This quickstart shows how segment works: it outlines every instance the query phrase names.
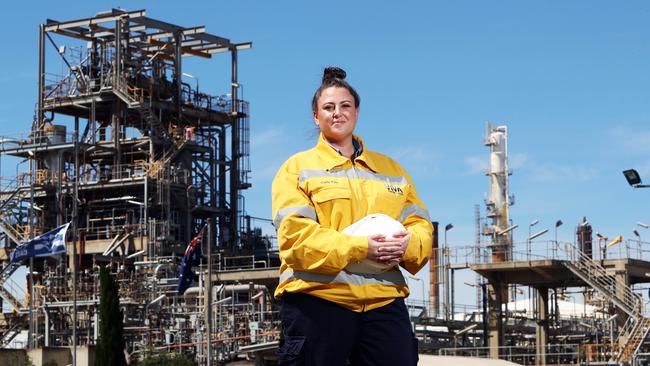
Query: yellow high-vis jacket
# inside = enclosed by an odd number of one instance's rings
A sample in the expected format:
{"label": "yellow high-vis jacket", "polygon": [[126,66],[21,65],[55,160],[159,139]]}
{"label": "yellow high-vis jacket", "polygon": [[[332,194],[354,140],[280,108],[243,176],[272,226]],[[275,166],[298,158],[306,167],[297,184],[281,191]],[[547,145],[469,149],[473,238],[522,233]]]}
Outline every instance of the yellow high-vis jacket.
{"label": "yellow high-vis jacket", "polygon": [[372,151],[368,151],[359,137],[353,136],[361,144],[362,152],[353,161],[334,150],[321,135],[315,148],[291,156],[281,167],[272,183],[272,204],[274,225],[277,231],[281,264],[279,285],[274,294],[278,299],[286,292],[301,292],[333,302],[357,312],[371,310],[388,304],[396,298],[409,296],[408,287],[399,269],[395,267],[386,272],[378,274],[356,274],[343,270],[349,263],[367,258],[368,240],[366,236],[351,236],[340,233],[343,229],[369,214],[383,213],[401,222],[410,233],[410,239],[401,264],[408,272],[415,274],[425,265],[431,253],[433,228],[426,208],[419,198],[409,176],[398,163],[386,156]]}

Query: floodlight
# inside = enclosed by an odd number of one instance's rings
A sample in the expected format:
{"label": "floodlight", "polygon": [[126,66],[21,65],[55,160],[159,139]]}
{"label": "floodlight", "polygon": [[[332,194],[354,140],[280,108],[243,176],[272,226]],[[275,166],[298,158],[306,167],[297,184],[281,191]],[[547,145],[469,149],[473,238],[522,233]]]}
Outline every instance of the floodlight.
{"label": "floodlight", "polygon": [[497,232],[498,235],[503,235],[513,230],[518,227],[518,223],[507,228],[502,231]]}
{"label": "floodlight", "polygon": [[634,169],[627,169],[629,170],[624,170],[623,173],[629,185],[633,187],[634,188],[645,188],[650,187],[650,185],[647,185],[641,184],[642,182],[641,178],[638,172]]}
{"label": "floodlight", "polygon": [[529,237],[529,240],[532,240],[536,238],[541,236],[547,232],[548,232],[548,229],[545,229],[541,231],[536,233]]}

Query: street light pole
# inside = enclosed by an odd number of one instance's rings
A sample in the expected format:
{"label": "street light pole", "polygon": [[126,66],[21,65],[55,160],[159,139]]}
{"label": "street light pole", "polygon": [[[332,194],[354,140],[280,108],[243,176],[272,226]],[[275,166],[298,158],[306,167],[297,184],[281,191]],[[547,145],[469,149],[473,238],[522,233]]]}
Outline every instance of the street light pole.
{"label": "street light pole", "polygon": [[423,281],[419,278],[415,276],[408,275],[408,277],[418,282],[421,282],[422,288],[423,309],[423,315],[426,316],[427,316],[427,310],[425,292],[425,288],[424,281]]}
{"label": "street light pole", "polygon": [[562,225],[563,224],[562,220],[557,220],[555,224],[555,239],[553,249],[553,258],[555,258],[557,253],[558,245],[559,247],[558,242],[557,235],[558,227]]}
{"label": "street light pole", "polygon": [[531,238],[530,240],[531,235],[532,227],[539,223],[539,221],[540,220],[536,219],[529,224],[528,229],[527,249],[527,259],[530,260],[531,246]]}
{"label": "street light pole", "polygon": [[[642,241],[641,238],[640,233],[638,236],[637,234],[639,241],[639,250],[640,254],[639,255],[639,259],[643,259]],[[637,221],[636,224],[637,225],[642,228],[644,229],[648,229],[649,227],[650,226],[640,221]],[[639,232],[635,230],[637,233]]]}

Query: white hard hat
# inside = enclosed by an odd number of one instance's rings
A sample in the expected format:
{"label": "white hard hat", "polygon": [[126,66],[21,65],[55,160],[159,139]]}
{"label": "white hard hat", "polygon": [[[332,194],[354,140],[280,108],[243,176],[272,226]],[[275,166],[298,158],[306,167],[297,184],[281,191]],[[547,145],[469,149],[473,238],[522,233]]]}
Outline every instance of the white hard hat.
{"label": "white hard hat", "polygon": [[[402,231],[407,230],[400,222],[385,214],[375,213],[367,216],[349,226],[341,232],[353,236],[369,236],[375,234],[383,234],[388,238],[392,238],[393,234]],[[395,266],[382,263],[368,259],[352,262],[345,268],[348,272],[357,273],[376,274],[384,272]]]}

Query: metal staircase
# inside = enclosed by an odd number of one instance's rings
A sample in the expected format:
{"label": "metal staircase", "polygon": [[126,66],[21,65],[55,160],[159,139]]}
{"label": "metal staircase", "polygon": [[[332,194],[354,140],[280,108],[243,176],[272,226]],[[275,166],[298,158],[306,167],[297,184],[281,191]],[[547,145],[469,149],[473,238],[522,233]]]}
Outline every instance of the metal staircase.
{"label": "metal staircase", "polygon": [[168,132],[164,127],[164,126],[156,115],[151,106],[148,102],[145,102],[138,105],[138,110],[141,117],[144,122],[144,126],[151,127],[151,129],[155,134],[158,139],[164,139],[162,140],[170,139],[171,137]]}
{"label": "metal staircase", "polygon": [[0,296],[6,301],[18,312],[23,307],[18,297],[25,297],[25,291],[17,284],[10,278],[20,266],[20,264],[14,263],[9,263],[0,273]]}
{"label": "metal staircase", "polygon": [[[25,206],[26,198],[30,192],[29,186],[21,185],[20,181],[17,179],[8,184],[0,194],[0,229],[16,246],[28,239],[28,235],[17,228],[22,223],[24,223],[29,216],[29,209]],[[20,266],[20,264],[14,263],[10,263],[0,270],[0,297],[10,304],[17,311],[23,307],[19,299],[20,297],[24,297],[25,291],[10,278]]]}
{"label": "metal staircase", "polygon": [[647,340],[648,334],[650,330],[650,318],[643,317],[640,321],[635,323],[634,329],[630,332],[630,336],[622,347],[617,361],[620,362],[632,361],[633,364],[642,347]]}
{"label": "metal staircase", "polygon": [[173,160],[186,144],[186,142],[184,141],[178,145],[175,144],[163,154],[163,156],[148,165],[147,172],[148,176],[155,179],[158,175],[171,160]]}
{"label": "metal staircase", "polygon": [[0,314],[0,317],[2,317],[2,321],[0,321],[0,347],[9,345],[9,344],[21,331],[27,327],[28,323],[28,316],[25,314]]}
{"label": "metal staircase", "polygon": [[112,86],[112,92],[121,100],[129,106],[129,108],[141,108],[144,103],[144,96],[143,89],[133,86],[127,83],[126,79],[122,77],[115,77],[114,82]]}
{"label": "metal staircase", "polygon": [[25,205],[25,198],[29,195],[30,191],[28,186],[19,186],[18,181],[14,179],[0,195],[1,202],[0,205],[0,230],[16,244],[19,244],[27,239],[28,236],[16,229],[16,225],[24,222],[29,215],[28,209]]}
{"label": "metal staircase", "polygon": [[571,255],[571,260],[563,262],[570,271],[600,293],[618,308],[629,316],[618,337],[619,350],[617,360],[619,362],[630,362],[647,337],[650,326],[650,319],[643,316],[643,301],[641,296],[633,291],[628,284],[607,273],[605,268],[577,248],[569,245],[567,248]]}

